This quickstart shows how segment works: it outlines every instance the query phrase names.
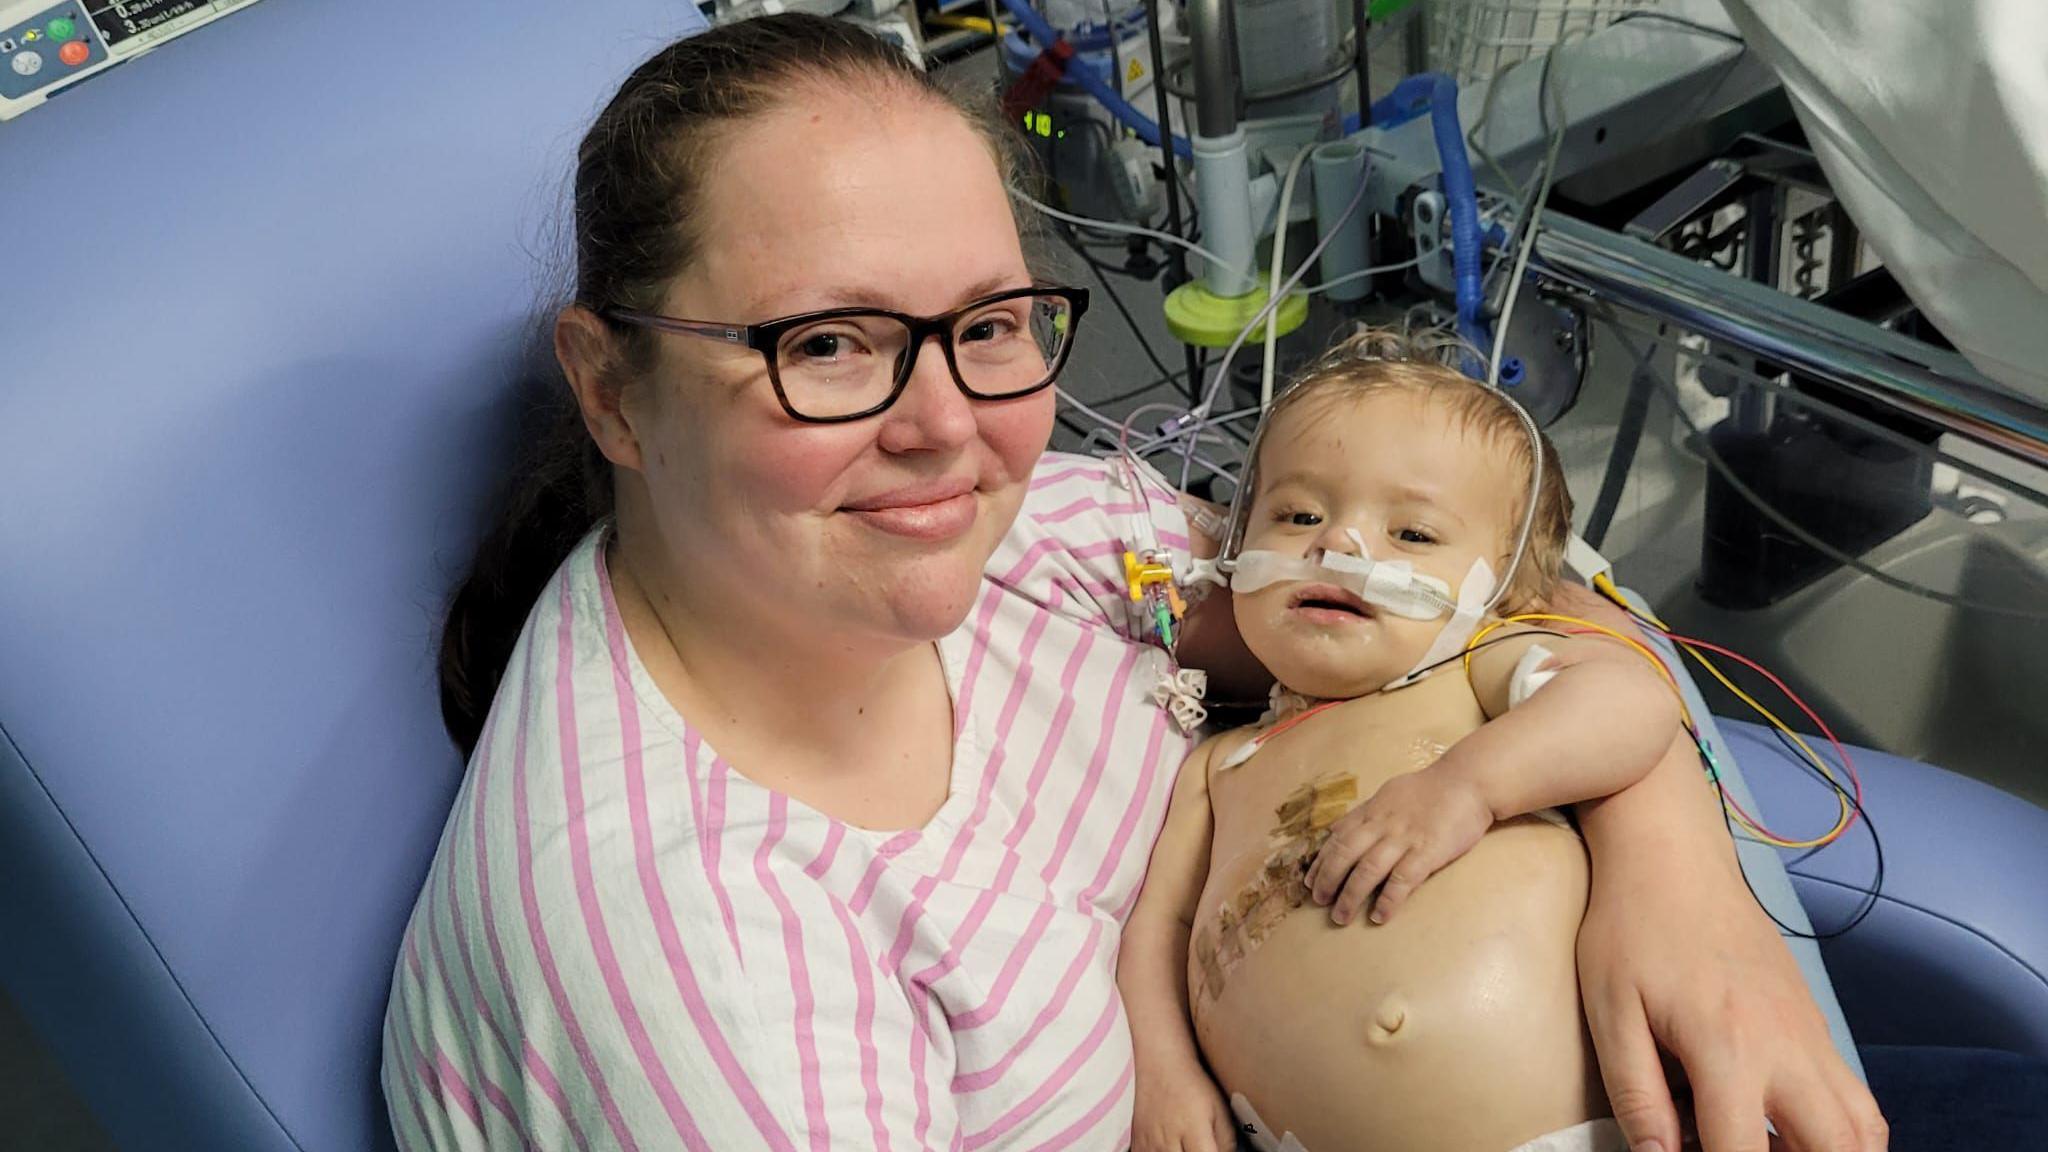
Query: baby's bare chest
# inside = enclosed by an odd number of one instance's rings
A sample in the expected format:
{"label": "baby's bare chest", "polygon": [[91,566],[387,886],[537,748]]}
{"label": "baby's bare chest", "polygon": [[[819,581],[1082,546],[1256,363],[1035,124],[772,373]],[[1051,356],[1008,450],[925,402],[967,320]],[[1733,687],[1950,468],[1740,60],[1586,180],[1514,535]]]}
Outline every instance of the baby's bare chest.
{"label": "baby's bare chest", "polygon": [[1485,720],[1463,680],[1447,678],[1445,683],[1426,682],[1402,693],[1345,702],[1267,736],[1249,760],[1230,768],[1212,768],[1209,785],[1214,833],[1212,861],[1220,866],[1254,850],[1263,855],[1276,841],[1318,837],[1328,826],[1391,778],[1425,769]]}

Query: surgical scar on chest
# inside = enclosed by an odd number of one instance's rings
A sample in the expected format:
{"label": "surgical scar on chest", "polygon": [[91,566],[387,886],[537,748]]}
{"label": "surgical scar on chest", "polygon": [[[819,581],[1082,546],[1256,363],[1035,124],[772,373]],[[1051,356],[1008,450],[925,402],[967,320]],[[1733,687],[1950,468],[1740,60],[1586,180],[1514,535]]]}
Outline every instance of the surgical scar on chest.
{"label": "surgical scar on chest", "polygon": [[1448,751],[1449,746],[1425,736],[1415,738],[1408,746],[1408,765],[1411,770],[1418,771],[1428,767],[1443,756]]}
{"label": "surgical scar on chest", "polygon": [[1306,874],[1334,822],[1357,804],[1359,787],[1356,776],[1337,772],[1303,784],[1275,809],[1276,823],[1268,838],[1268,852],[1260,868],[1244,886],[1228,896],[1219,911],[1192,943],[1197,983],[1192,995],[1198,1006],[1215,1002],[1231,972],[1260,945],[1286,915],[1309,901]]}

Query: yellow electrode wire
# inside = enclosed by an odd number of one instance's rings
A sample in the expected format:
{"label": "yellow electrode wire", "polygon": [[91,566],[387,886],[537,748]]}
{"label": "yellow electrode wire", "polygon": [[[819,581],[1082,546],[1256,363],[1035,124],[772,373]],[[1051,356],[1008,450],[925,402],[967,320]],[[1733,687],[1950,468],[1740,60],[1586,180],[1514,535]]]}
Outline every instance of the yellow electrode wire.
{"label": "yellow electrode wire", "polygon": [[[1488,635],[1510,624],[1544,622],[1562,623],[1584,628],[1627,645],[1652,665],[1672,689],[1677,697],[1683,719],[1689,731],[1696,731],[1687,705],[1672,673],[1662,660],[1641,643],[1615,630],[1582,618],[1543,613],[1527,613],[1502,619],[1479,630],[1466,645],[1464,664],[1469,678],[1471,661],[1477,647]],[[1723,803],[1732,818],[1754,837],[1776,847],[1799,848],[1816,846],[1810,843],[1788,841],[1772,835],[1728,806],[1724,794]],[[1744,700],[1775,723],[1778,722],[1752,700]],[[1840,821],[1830,837],[1838,835],[1847,824]],[[1710,666],[1709,670],[1726,685],[1726,678]]]}
{"label": "yellow electrode wire", "polygon": [[1546,613],[1530,613],[1511,616],[1495,622],[1479,630],[1465,645],[1464,666],[1469,678],[1471,662],[1477,647],[1485,637],[1509,624],[1531,622],[1558,622],[1585,628],[1625,644],[1651,664],[1678,696],[1681,712],[1690,723],[1690,714],[1672,673],[1652,651],[1639,642],[1617,631],[1581,618]]}
{"label": "yellow electrode wire", "polygon": [[[1681,648],[1740,700],[1793,742],[1811,764],[1818,768],[1830,781],[1835,781],[1839,812],[1836,826],[1823,836],[1806,841],[1791,841],[1769,834],[1738,813],[1731,813],[1754,837],[1778,847],[1801,849],[1824,846],[1840,836],[1853,818],[1853,809],[1830,768],[1802,737],[1766,708],[1737,686],[1697,648],[1674,639],[1673,643]],[[1599,592],[1626,610],[1636,612],[1658,629],[1665,630],[1667,626],[1648,610],[1638,611],[1628,604],[1606,573],[1595,575],[1594,584]]]}
{"label": "yellow electrode wire", "polygon": [[[1717,667],[1689,645],[1682,645],[1721,684],[1797,745],[1805,757],[1833,781],[1834,777],[1825,763],[1803,739],[1771,712],[1738,687]],[[1763,838],[1779,847],[1800,849],[1824,846],[1845,832],[1853,816],[1853,809],[1844,790],[1837,781],[1835,792],[1840,809],[1837,824],[1823,836],[1803,841],[1782,840],[1752,827]]]}

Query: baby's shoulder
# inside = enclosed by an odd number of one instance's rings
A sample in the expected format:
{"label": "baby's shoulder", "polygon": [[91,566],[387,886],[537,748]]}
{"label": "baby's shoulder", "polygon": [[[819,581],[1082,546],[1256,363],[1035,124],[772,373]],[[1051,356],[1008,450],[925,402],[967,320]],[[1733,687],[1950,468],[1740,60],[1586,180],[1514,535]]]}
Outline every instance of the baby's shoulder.
{"label": "baby's shoulder", "polygon": [[1183,775],[1192,774],[1198,776],[1205,786],[1224,765],[1242,761],[1248,749],[1255,748],[1257,739],[1272,725],[1250,724],[1212,734],[1194,747],[1184,764]]}

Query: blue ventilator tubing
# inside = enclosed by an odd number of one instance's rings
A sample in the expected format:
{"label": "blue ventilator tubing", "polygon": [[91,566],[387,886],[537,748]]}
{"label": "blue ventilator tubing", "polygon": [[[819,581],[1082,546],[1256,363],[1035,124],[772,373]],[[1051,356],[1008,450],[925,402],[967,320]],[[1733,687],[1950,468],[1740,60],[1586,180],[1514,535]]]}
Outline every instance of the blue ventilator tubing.
{"label": "blue ventilator tubing", "polygon": [[[1432,77],[1430,115],[1442,171],[1442,186],[1451,223],[1458,335],[1482,356],[1490,353],[1492,340],[1478,317],[1483,294],[1481,237],[1475,183],[1457,109],[1457,83],[1449,75],[1438,73]],[[1467,375],[1483,378],[1486,370],[1476,357],[1467,354],[1463,368]]]}
{"label": "blue ventilator tubing", "polygon": [[[1492,337],[1478,317],[1483,299],[1483,279],[1481,269],[1481,230],[1478,217],[1475,183],[1457,112],[1457,81],[1444,73],[1419,73],[1402,79],[1393,90],[1369,107],[1369,126],[1390,129],[1425,114],[1430,115],[1442,173],[1442,185],[1451,221],[1458,336],[1483,354],[1490,353]],[[1460,366],[1469,376],[1484,379],[1485,366],[1469,354]],[[1363,128],[1356,113],[1345,118],[1342,126],[1346,135]],[[1505,243],[1505,231],[1495,243]]]}
{"label": "blue ventilator tubing", "polygon": [[[1156,147],[1160,142],[1160,127],[1124,99],[1094,70],[1085,66],[1069,67],[1064,74],[1076,82],[1148,145]],[[1041,50],[1049,49],[1061,36],[1026,0],[1002,0],[1005,7],[1018,21]],[[1192,159],[1191,145],[1184,137],[1174,136],[1171,141],[1174,152],[1182,159]]]}

